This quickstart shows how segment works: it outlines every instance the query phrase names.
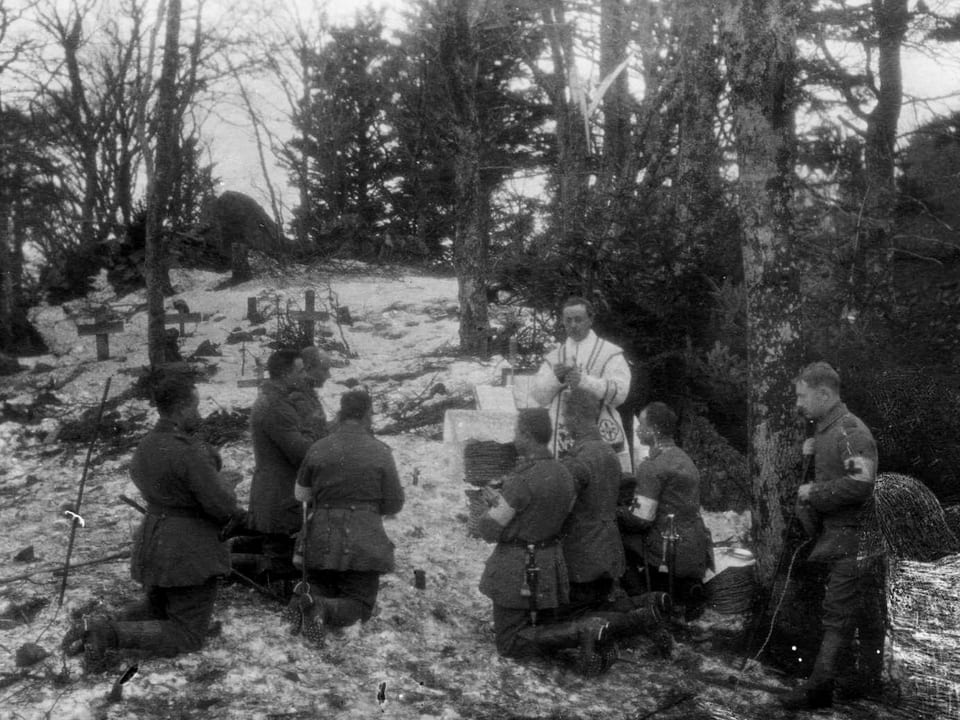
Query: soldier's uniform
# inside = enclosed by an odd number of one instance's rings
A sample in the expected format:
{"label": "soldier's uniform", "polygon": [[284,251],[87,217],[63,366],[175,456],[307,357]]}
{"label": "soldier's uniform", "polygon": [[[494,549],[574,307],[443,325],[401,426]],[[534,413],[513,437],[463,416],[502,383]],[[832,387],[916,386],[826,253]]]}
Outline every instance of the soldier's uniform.
{"label": "soldier's uniform", "polygon": [[295,572],[291,562],[294,544],[292,537],[300,528],[302,521],[300,506],[294,496],[294,486],[299,467],[315,439],[307,430],[290,396],[290,389],[283,384],[269,379],[262,386],[252,409],[250,424],[255,462],[255,467],[250,490],[249,521],[251,528],[265,535],[264,554],[272,561],[273,569],[283,573]]}
{"label": "soldier's uniform", "polygon": [[[849,648],[858,625],[866,660],[877,664],[883,641],[877,576],[882,572],[879,557],[863,555],[860,548],[861,513],[874,492],[878,456],[876,444],[870,430],[840,402],[817,423],[814,444],[815,477],[807,503],[799,505],[798,511],[808,519],[807,527],[819,528],[815,546],[808,557],[809,561],[823,561],[830,565],[823,606],[824,639],[821,650],[826,646],[835,653]],[[873,668],[871,682],[878,681],[877,667]]]}
{"label": "soldier's uniform", "polygon": [[330,430],[324,409],[319,397],[317,390],[306,381],[302,386],[294,388],[289,394],[289,398],[301,420],[304,431],[315,441],[327,436]]}
{"label": "soldier's uniform", "polygon": [[133,647],[157,654],[167,655],[198,649],[202,644],[212,616],[217,587],[217,577],[230,572],[229,550],[217,535],[230,518],[241,513],[232,486],[218,476],[215,456],[200,443],[178,429],[171,420],[161,419],[139,444],[131,464],[131,476],[146,503],[147,513],[136,533],[131,562],[131,576],[144,585],[147,603],[126,612],[124,621],[115,624],[119,647]]}
{"label": "soldier's uniform", "polygon": [[616,453],[609,445],[601,440],[586,440],[575,443],[562,463],[575,479],[577,493],[577,500],[566,522],[562,547],[570,581],[570,605],[572,610],[598,606],[609,596],[613,581],[624,573],[624,554],[616,519],[616,511],[621,475],[621,466]]}
{"label": "soldier's uniform", "polygon": [[[575,497],[574,481],[569,472],[545,448],[540,456],[521,461],[515,472],[505,479],[502,490],[502,498],[516,513],[500,534],[496,547],[486,563],[479,588],[493,603],[493,616],[497,650],[503,656],[523,656],[539,652],[536,646],[518,634],[530,624],[531,600],[543,620],[549,619],[550,612],[569,601],[569,580],[560,542],[560,534]],[[531,551],[539,573],[533,598],[523,594],[528,555]]]}
{"label": "soldier's uniform", "polygon": [[340,424],[333,433],[312,446],[297,475],[296,496],[299,501],[314,503],[305,531],[304,562],[311,585],[323,598],[326,625],[347,625],[370,618],[378,594],[379,576],[394,569],[394,546],[385,533],[381,516],[398,513],[404,505],[404,495],[390,448],[370,434],[361,424],[349,421]]}
{"label": "soldier's uniform", "polygon": [[[625,512],[620,514],[623,541],[626,551],[629,565],[645,564],[653,574],[656,589],[663,589],[662,577],[657,578],[657,571],[667,567],[668,558],[664,557],[664,536],[669,530],[668,515],[673,514],[677,534],[674,575],[681,585],[693,586],[701,581],[710,561],[711,541],[700,513],[700,474],[692,460],[686,453],[671,442],[665,441],[651,452],[650,456],[638,464],[636,470],[635,513]],[[636,586],[640,579],[632,571],[625,581],[629,593],[636,593],[640,588]]]}

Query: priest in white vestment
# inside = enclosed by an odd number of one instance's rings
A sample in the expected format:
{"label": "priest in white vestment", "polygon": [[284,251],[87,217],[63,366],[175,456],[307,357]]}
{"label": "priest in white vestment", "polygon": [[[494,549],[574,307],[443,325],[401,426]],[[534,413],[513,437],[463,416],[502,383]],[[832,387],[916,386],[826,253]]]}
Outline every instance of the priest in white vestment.
{"label": "priest in white vestment", "polygon": [[530,395],[541,405],[548,406],[554,429],[550,447],[555,457],[561,456],[573,443],[564,423],[565,407],[570,390],[578,386],[603,403],[598,423],[602,438],[614,448],[625,472],[632,472],[630,452],[620,416],[616,408],[625,401],[629,392],[631,380],[630,369],[621,348],[598,337],[592,330],[594,314],[592,304],[584,298],[572,297],[562,307],[562,317],[567,339],[548,353],[533,382]]}

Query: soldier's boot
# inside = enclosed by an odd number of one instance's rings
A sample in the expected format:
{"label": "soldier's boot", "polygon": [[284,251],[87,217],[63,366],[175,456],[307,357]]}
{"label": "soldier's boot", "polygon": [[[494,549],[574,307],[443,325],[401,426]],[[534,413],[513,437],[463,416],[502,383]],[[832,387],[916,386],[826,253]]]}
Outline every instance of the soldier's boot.
{"label": "soldier's boot", "polygon": [[539,626],[528,626],[519,631],[518,636],[529,645],[534,646],[542,653],[549,655],[556,650],[578,648],[577,668],[584,675],[595,675],[604,671],[610,664],[609,654],[610,648],[607,642],[609,637],[607,620],[597,617],[590,617],[579,620],[555,623]]}
{"label": "soldier's boot", "polygon": [[806,681],[793,690],[780,696],[780,705],[789,710],[809,710],[832,707],[833,701],[834,679],[837,663],[837,657],[847,644],[840,633],[828,629],[824,635],[811,675]]}
{"label": "soldier's boot", "polygon": [[82,635],[83,653],[83,665],[86,673],[102,673],[112,668],[118,660],[118,639],[115,623],[108,619],[102,617],[85,619]]}
{"label": "soldier's boot", "polygon": [[353,625],[363,619],[363,604],[357,600],[349,598],[323,598],[323,604],[325,612],[324,617],[325,623],[332,627],[344,627]]}
{"label": "soldier's boot", "polygon": [[842,700],[851,701],[867,698],[879,701],[883,696],[883,686],[882,682],[883,668],[884,634],[882,629],[874,631],[862,628],[858,647],[848,647],[841,652],[835,686],[835,697]]}
{"label": "soldier's boot", "polygon": [[127,605],[120,611],[116,617],[118,621],[124,622],[125,621],[132,622],[156,619],[151,603],[145,599]]}
{"label": "soldier's boot", "polygon": [[69,657],[76,656],[84,652],[84,637],[86,633],[88,620],[82,617],[72,622],[61,641],[61,648],[65,655]]}
{"label": "soldier's boot", "polygon": [[670,658],[675,643],[664,619],[672,612],[672,601],[667,593],[649,592],[634,600],[635,608],[627,612],[611,613],[592,613],[592,615],[604,618],[609,624],[609,632],[612,639],[643,635],[650,637],[663,657]]}
{"label": "soldier's boot", "polygon": [[882,626],[871,631],[865,631],[861,634],[860,643],[860,656],[861,678],[859,686],[864,696],[875,699],[883,696],[884,649],[885,641],[885,632]]}
{"label": "soldier's boot", "polygon": [[634,601],[637,608],[641,609],[645,608],[657,614],[662,618],[668,617],[673,612],[673,602],[671,597],[668,593],[662,592],[648,592],[641,595]]}
{"label": "soldier's boot", "polygon": [[585,676],[596,676],[601,674],[609,668],[616,656],[616,648],[612,641],[609,622],[601,617],[586,617],[577,622],[578,628],[578,658],[577,665],[579,673]]}
{"label": "soldier's boot", "polygon": [[184,633],[175,623],[153,620],[140,622],[122,622],[114,624],[118,648],[136,650],[145,656],[157,656],[170,657],[182,652],[187,652],[199,649],[203,640]]}
{"label": "soldier's boot", "polygon": [[562,649],[575,648],[580,644],[579,625],[575,620],[542,625],[525,627],[518,632],[518,637],[545,654],[549,654],[554,651]]}

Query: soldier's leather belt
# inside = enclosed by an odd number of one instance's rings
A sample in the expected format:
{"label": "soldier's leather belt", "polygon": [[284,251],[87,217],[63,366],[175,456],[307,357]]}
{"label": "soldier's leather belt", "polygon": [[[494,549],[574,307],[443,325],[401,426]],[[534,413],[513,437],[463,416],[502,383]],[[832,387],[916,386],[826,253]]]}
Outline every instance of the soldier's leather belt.
{"label": "soldier's leather belt", "polygon": [[199,518],[203,516],[201,511],[193,508],[184,508],[163,506],[151,503],[147,505],[147,513],[153,515],[171,517]]}
{"label": "soldier's leather belt", "polygon": [[378,513],[380,509],[379,504],[375,503],[359,502],[353,503],[344,503],[340,504],[336,503],[321,503],[317,504],[316,508],[333,509],[358,510],[363,510]]}
{"label": "soldier's leather belt", "polygon": [[541,549],[554,546],[558,544],[562,541],[563,537],[562,535],[559,535],[535,542],[516,538],[505,540],[501,540],[500,542],[505,544],[519,546],[517,547],[527,548],[531,546],[535,549]]}

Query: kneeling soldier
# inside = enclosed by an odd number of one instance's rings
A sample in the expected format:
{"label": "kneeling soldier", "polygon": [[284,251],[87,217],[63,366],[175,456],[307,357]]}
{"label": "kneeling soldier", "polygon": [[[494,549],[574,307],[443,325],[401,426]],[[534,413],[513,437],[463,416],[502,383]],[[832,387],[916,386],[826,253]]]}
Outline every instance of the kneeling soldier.
{"label": "kneeling soldier", "polygon": [[304,529],[303,565],[317,607],[309,620],[323,626],[347,626],[370,618],[378,595],[380,575],[394,570],[394,546],[384,531],[382,516],[398,514],[404,503],[404,494],[390,448],[372,435],[372,402],[366,391],[354,390],[342,395],[337,427],[332,434],[314,443],[299,470],[295,490],[297,500],[314,505]]}
{"label": "kneeling soldier", "polygon": [[130,574],[145,587],[145,602],[127,609],[119,619],[93,618],[72,629],[63,641],[68,650],[84,650],[87,670],[103,670],[112,651],[135,648],[148,656],[170,656],[201,648],[213,615],[218,576],[230,573],[229,550],[221,538],[221,528],[242,523],[244,513],[238,506],[232,485],[218,475],[215,456],[201,443],[187,434],[199,425],[199,395],[190,378],[174,374],[162,380],[153,394],[160,418],[155,428],[142,439],[131,462],[131,476],[146,502],[147,514],[135,535]]}
{"label": "kneeling soldier", "polygon": [[605,613],[600,616],[589,615],[578,620],[556,621],[556,610],[569,602],[569,582],[561,545],[561,530],[576,498],[574,481],[569,473],[550,453],[551,422],[547,410],[538,408],[520,410],[515,433],[515,443],[520,459],[515,473],[506,478],[501,494],[490,493],[494,504],[481,520],[480,531],[485,540],[498,543],[486,564],[479,589],[492,600],[497,651],[503,656],[523,658],[567,648],[579,648],[579,669],[587,675],[602,671],[607,664],[605,640],[612,635],[648,630],[659,624],[660,612],[654,603],[646,602],[637,610],[625,613]]}

